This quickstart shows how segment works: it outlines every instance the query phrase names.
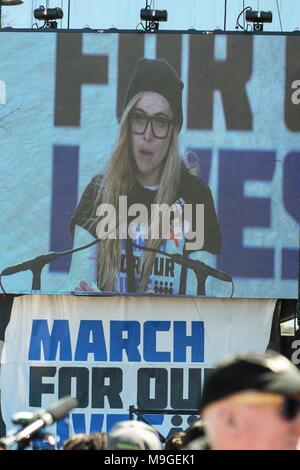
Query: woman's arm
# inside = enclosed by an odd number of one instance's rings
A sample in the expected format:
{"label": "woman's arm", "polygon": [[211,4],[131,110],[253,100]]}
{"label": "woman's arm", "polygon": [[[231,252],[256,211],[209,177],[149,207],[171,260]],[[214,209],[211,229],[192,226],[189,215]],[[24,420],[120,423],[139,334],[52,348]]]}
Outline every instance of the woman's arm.
{"label": "woman's arm", "polygon": [[[97,244],[89,248],[72,254],[72,258],[69,279],[70,291],[92,292],[101,292],[97,286]],[[86,230],[76,225],[75,228],[74,247],[79,247],[89,243],[96,239]]]}

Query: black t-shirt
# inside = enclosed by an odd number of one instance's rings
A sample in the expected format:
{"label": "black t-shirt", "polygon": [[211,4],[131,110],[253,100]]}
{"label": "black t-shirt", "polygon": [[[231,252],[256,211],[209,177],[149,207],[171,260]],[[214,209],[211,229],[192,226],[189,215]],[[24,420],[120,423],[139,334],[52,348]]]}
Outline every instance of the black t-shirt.
{"label": "black t-shirt", "polygon": [[[180,182],[174,203],[178,204],[182,207],[187,204],[191,204],[192,212],[191,226],[195,232],[197,219],[195,216],[196,204],[204,204],[204,241],[201,250],[218,255],[221,249],[221,237],[213,200],[210,189],[204,181],[183,169]],[[173,262],[171,258],[162,254],[157,254],[146,292],[151,292],[159,294],[186,294],[187,286],[187,273],[189,269]],[[78,205],[71,220],[70,226],[72,233],[77,225],[87,230],[96,238],[96,227],[99,219],[96,215],[96,205],[103,177],[100,173],[94,177],[85,189]],[[140,266],[139,262],[144,250],[131,246],[129,242],[124,240],[122,248],[122,256],[119,285],[116,289],[120,293],[136,292],[140,275]],[[143,204],[150,212],[151,206],[155,202],[156,190],[145,188],[137,180],[127,198],[128,207],[136,203]],[[160,250],[171,255],[175,253],[185,257],[198,250],[191,249],[187,250],[186,239],[179,240],[174,237],[169,240],[164,240]],[[198,278],[198,289],[194,289],[194,294],[204,294],[204,284],[200,287]],[[138,245],[146,246],[147,242],[139,236]],[[205,283],[205,275],[201,282]]]}

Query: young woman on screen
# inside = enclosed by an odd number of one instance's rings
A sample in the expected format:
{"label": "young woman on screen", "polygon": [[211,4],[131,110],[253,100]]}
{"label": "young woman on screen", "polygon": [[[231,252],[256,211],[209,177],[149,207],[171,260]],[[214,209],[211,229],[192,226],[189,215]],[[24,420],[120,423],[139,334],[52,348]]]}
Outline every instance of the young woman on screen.
{"label": "young woman on screen", "polygon": [[[181,263],[179,259],[187,259],[200,251],[220,253],[221,238],[213,201],[209,187],[200,179],[190,173],[178,152],[178,137],[183,123],[182,100],[183,83],[165,59],[150,59],[140,58],[127,89],[117,142],[104,172],[95,176],[86,188],[71,220],[71,231],[82,232],[100,240],[93,254],[87,256],[83,250],[80,260],[71,269],[76,271],[77,279],[73,288],[87,292],[95,291],[125,293],[187,294],[191,279],[193,285],[191,294],[197,295],[196,278],[193,272]],[[163,206],[171,209],[168,235],[153,229],[160,227],[164,220],[164,214],[160,219],[153,208]],[[107,207],[116,209],[110,215],[109,221],[105,214]],[[77,236],[76,245],[88,240]],[[190,206],[189,217],[185,217],[185,208]],[[155,239],[150,232],[150,227],[157,234]],[[173,254],[180,255],[174,263]],[[138,211],[136,204],[146,210]],[[192,242],[198,238],[199,243]]]}

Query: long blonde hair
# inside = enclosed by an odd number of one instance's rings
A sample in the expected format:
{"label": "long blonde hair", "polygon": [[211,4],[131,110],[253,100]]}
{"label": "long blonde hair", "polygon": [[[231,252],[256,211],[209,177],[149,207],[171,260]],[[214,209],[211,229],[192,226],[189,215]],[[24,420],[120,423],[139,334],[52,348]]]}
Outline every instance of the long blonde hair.
{"label": "long blonde hair", "polygon": [[[129,114],[133,109],[138,101],[142,96],[144,92],[140,92],[131,99],[123,113],[117,142],[107,166],[98,195],[95,202],[94,214],[100,204],[110,203],[115,208],[118,221],[119,203],[119,196],[127,196],[134,185],[136,181],[135,172],[135,164],[131,149],[131,138],[129,126]],[[155,198],[154,203],[172,205],[175,199],[180,180],[181,168],[182,163],[178,151],[178,129],[175,125],[172,135],[162,171],[160,179],[160,184]],[[115,286],[115,282],[121,266],[121,240],[107,238],[101,241],[98,251],[98,264],[97,268],[98,278],[98,284],[101,289],[105,291],[113,291]],[[151,273],[155,258],[155,253],[145,251],[142,264],[141,279],[138,291],[143,293],[147,286],[148,279]],[[158,249],[162,243],[162,239],[150,239],[147,245],[150,248]]]}

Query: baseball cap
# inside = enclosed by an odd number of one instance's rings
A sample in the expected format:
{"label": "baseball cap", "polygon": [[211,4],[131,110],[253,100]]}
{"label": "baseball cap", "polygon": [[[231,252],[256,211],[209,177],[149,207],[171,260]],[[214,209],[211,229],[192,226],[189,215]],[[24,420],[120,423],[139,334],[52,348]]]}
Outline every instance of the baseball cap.
{"label": "baseball cap", "polygon": [[300,372],[295,365],[284,356],[273,351],[268,351],[265,353],[256,353],[238,354],[219,364],[215,370],[208,376],[204,384],[200,408],[202,410],[212,403],[225,398],[233,394],[249,390],[286,395],[295,395],[300,393]]}
{"label": "baseball cap", "polygon": [[129,420],[117,423],[112,429],[108,437],[108,441],[107,450],[159,450],[162,448],[158,433],[152,426],[140,421]]}

